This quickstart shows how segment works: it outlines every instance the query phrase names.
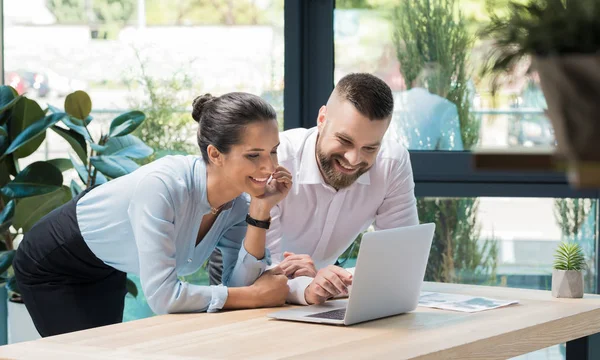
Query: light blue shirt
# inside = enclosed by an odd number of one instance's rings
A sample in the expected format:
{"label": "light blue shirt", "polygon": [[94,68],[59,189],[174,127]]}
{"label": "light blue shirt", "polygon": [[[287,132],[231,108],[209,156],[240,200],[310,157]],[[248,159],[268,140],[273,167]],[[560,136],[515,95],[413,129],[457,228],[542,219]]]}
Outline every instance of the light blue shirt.
{"label": "light blue shirt", "polygon": [[460,123],[456,105],[444,98],[428,92],[425,88],[414,88],[404,92],[394,94],[394,112],[388,132],[390,136],[404,145],[410,150],[449,150],[460,151],[464,149],[460,130]]}
{"label": "light blue shirt", "polygon": [[[270,263],[270,255],[267,250],[263,259],[259,261],[242,246],[247,227],[245,220],[249,205],[249,195],[243,194],[225,206],[208,232],[197,246],[195,245],[202,217],[212,210],[207,200],[206,185],[206,166],[202,158],[191,156],[167,156],[142,167],[126,176],[120,177],[95,188],[80,199],[77,205],[77,218],[82,236],[93,253],[106,264],[118,270],[139,275],[143,291],[150,307],[157,314],[184,312],[219,311],[227,300],[227,286],[237,287],[250,285],[261,275]],[[217,246],[223,253],[223,286],[199,286],[180,281],[177,276],[191,274],[198,270]]]}

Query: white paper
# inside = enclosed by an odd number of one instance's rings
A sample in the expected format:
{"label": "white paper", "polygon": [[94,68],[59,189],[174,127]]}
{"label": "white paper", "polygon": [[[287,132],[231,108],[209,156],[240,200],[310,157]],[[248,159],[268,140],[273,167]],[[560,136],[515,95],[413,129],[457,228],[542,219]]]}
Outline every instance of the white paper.
{"label": "white paper", "polygon": [[419,300],[419,306],[455,311],[471,313],[494,309],[518,303],[518,300],[500,300],[483,297],[455,294],[431,292],[421,292]]}

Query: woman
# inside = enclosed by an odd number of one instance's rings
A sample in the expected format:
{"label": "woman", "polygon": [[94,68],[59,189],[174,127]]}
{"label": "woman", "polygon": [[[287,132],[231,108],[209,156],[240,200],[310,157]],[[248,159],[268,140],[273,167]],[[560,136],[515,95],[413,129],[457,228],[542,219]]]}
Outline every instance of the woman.
{"label": "woman", "polygon": [[[171,156],[162,158],[131,173],[83,193],[41,219],[25,236],[19,247],[13,263],[17,282],[24,302],[39,332],[43,337],[121,322],[126,291],[126,273],[139,274],[143,291],[152,310],[157,314],[275,306],[283,304],[288,291],[287,279],[276,271],[270,271],[261,276],[270,262],[270,255],[265,249],[266,230],[269,226],[271,208],[286,196],[291,186],[291,174],[277,163],[278,129],[275,110],[259,97],[244,93],[230,93],[217,98],[208,94],[194,99],[192,116],[199,124],[197,137],[202,156]],[[216,247],[222,251],[224,264],[223,286],[198,286],[180,281],[177,276],[190,274],[198,270]]]}

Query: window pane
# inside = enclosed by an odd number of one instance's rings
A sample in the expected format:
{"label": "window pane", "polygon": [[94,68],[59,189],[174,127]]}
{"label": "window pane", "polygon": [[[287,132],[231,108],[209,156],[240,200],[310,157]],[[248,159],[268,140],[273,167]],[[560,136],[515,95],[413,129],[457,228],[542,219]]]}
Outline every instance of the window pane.
{"label": "window pane", "polygon": [[[426,272],[425,280],[432,281],[550,290],[555,249],[561,241],[575,241],[581,245],[587,262],[584,274],[585,292],[594,294],[596,279],[595,266],[596,223],[597,201],[590,199],[514,198],[481,197],[477,198],[418,198],[419,219],[423,223],[433,222],[437,225]],[[548,348],[517,358],[521,360],[546,359],[560,359],[564,357],[564,345]],[[360,241],[356,241],[356,245],[339,258],[344,267],[354,267]]]}
{"label": "window pane", "polygon": [[[217,95],[233,91],[243,91],[262,96],[276,108],[281,128],[283,123],[284,57],[283,27],[284,23],[283,0],[195,1],[191,0],[175,1],[149,0],[37,1],[5,0],[4,5],[4,40],[5,82],[46,108],[49,104],[63,109],[66,95],[76,90],[84,90],[91,96],[94,120],[88,126],[97,142],[102,131],[106,132],[112,119],[130,109],[141,109],[146,115],[146,121],[135,134],[156,151],[149,160],[171,153],[198,153],[195,137],[197,124],[190,117],[192,99],[207,92]],[[48,131],[46,140],[36,153],[21,161],[22,167],[37,160],[69,157],[70,145],[53,131]],[[140,291],[137,299],[126,297],[125,321],[151,315],[137,277],[131,276]],[[206,283],[206,274],[203,269],[187,279],[196,283]],[[65,172],[65,184],[79,180],[75,171]]]}
{"label": "window pane", "polygon": [[[490,45],[488,41],[483,41],[477,37],[478,30],[490,19],[486,14],[484,1],[470,0],[444,0],[428,1],[430,8],[404,5],[416,2],[363,0],[337,0],[334,15],[335,33],[335,81],[351,72],[368,72],[377,75],[391,87],[394,95],[395,107],[389,134],[412,150],[470,150],[474,145],[490,147],[525,146],[555,146],[554,135],[549,122],[543,114],[545,103],[536,74],[526,75],[528,64],[525,60],[492,97],[490,77],[482,78],[479,74]],[[462,13],[446,11],[446,5],[453,3]]]}

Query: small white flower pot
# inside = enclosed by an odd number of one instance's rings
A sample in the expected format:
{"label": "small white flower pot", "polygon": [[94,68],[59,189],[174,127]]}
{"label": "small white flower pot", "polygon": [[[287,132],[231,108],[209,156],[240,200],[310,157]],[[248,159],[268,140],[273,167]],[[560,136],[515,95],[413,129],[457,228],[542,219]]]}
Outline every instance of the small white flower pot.
{"label": "small white flower pot", "polygon": [[584,289],[583,272],[576,270],[561,270],[553,269],[552,278],[552,296],[558,298],[582,298]]}

